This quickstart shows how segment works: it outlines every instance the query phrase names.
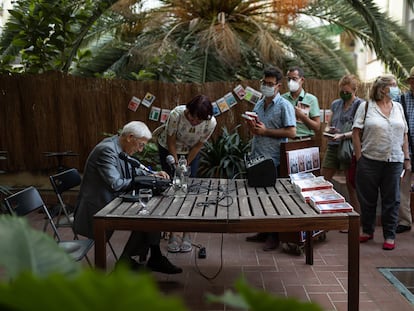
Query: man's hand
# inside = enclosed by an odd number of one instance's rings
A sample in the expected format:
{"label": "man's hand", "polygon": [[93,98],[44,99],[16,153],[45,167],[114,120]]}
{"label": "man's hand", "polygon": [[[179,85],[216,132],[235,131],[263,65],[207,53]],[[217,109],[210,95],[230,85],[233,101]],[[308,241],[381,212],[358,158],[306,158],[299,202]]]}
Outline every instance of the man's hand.
{"label": "man's hand", "polygon": [[259,121],[257,123],[256,121],[255,127],[252,128],[251,131],[254,135],[264,136],[266,129],[265,124]]}
{"label": "man's hand", "polygon": [[295,107],[295,115],[296,119],[297,119],[303,122],[307,117],[307,116],[300,107],[295,106],[294,109]]}
{"label": "man's hand", "polygon": [[158,177],[160,177],[166,179],[170,179],[170,177],[168,173],[164,171],[156,171],[154,175]]}

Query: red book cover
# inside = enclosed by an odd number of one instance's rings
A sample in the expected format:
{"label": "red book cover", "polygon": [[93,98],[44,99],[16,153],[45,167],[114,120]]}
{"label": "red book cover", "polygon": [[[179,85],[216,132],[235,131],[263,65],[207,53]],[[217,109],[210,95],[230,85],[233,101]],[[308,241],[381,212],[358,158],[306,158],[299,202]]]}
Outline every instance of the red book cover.
{"label": "red book cover", "polygon": [[297,193],[299,193],[305,191],[334,188],[331,182],[325,180],[322,176],[314,178],[300,180],[296,180],[293,184],[295,188]]}
{"label": "red book cover", "polygon": [[334,191],[333,193],[324,194],[324,193],[312,195],[309,200],[311,205],[314,207],[318,204],[338,203],[343,203],[345,202],[345,198],[343,196],[338,193]]}
{"label": "red book cover", "polygon": [[315,206],[315,210],[319,213],[323,214],[328,213],[336,213],[347,212],[351,212],[353,211],[353,207],[348,203],[347,202],[343,202],[341,203],[322,204],[318,204]]}

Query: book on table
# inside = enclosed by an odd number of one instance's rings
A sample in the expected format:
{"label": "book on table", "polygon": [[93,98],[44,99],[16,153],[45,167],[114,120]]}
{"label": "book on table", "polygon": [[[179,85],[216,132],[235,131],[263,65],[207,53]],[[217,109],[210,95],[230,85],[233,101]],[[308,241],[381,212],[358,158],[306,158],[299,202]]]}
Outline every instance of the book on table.
{"label": "book on table", "polygon": [[305,191],[333,188],[333,184],[330,182],[324,179],[323,176],[318,176],[318,177],[306,179],[297,180],[293,182],[293,186],[294,186],[296,192],[299,193]]}
{"label": "book on table", "polygon": [[307,203],[310,203],[310,198],[313,196],[325,194],[333,194],[337,193],[333,188],[330,188],[326,189],[322,189],[306,191],[300,192],[299,194],[303,201]]}
{"label": "book on table", "polygon": [[340,203],[320,204],[315,205],[315,209],[318,213],[322,214],[331,213],[342,213],[351,212],[353,211],[353,207],[347,202],[344,202]]}
{"label": "book on table", "polygon": [[335,191],[334,191],[330,193],[321,193],[312,195],[309,199],[309,203],[314,207],[319,204],[324,204],[339,203],[343,203],[345,202],[345,198],[340,194]]}
{"label": "book on table", "polygon": [[311,178],[315,178],[316,176],[311,172],[302,172],[298,173],[294,173],[289,175],[290,179],[291,182],[293,183],[298,180],[308,179]]}

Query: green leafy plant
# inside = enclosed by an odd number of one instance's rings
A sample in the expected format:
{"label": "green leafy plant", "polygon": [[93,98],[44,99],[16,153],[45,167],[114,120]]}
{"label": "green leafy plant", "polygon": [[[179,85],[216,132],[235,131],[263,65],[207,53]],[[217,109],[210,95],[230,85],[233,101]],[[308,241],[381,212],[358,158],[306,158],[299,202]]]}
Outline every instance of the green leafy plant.
{"label": "green leafy plant", "polygon": [[214,140],[206,142],[200,153],[200,162],[199,175],[203,177],[216,178],[232,178],[244,174],[245,172],[244,156],[250,149],[251,141],[244,142],[241,138],[238,132],[239,125],[230,131],[225,127],[223,127],[221,136]]}
{"label": "green leafy plant", "polygon": [[266,292],[254,289],[247,284],[243,279],[240,279],[235,286],[237,293],[229,291],[220,296],[211,295],[207,295],[208,300],[212,302],[220,302],[231,308],[242,310],[263,311],[271,310],[286,311],[296,310],[307,311],[322,311],[321,307],[314,303],[305,302],[301,302],[293,298],[275,297]]}
{"label": "green leafy plant", "polygon": [[[0,310],[15,311],[34,311],[41,310],[80,311],[99,310],[103,311],[122,310],[129,311],[138,310],[170,310],[183,311],[187,310],[181,300],[175,297],[168,297],[161,294],[152,276],[147,273],[132,273],[123,266],[119,266],[112,273],[108,274],[98,270],[84,269],[59,247],[54,239],[44,232],[33,229],[24,218],[8,215],[0,215],[0,266],[7,280],[0,281]],[[210,302],[220,302],[236,310],[250,310],[255,311],[276,310],[321,311],[315,304],[299,302],[295,299],[288,299],[281,297],[274,297],[268,293],[251,288],[241,279],[236,285],[237,293],[227,292],[220,296],[207,295]]]}

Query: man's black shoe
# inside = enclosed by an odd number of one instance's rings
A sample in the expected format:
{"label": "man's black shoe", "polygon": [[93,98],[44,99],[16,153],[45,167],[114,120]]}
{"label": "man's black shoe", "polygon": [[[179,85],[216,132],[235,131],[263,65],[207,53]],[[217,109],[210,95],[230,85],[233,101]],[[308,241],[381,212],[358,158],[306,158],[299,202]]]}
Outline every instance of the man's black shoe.
{"label": "man's black shoe", "polygon": [[267,239],[268,233],[258,233],[254,235],[246,237],[246,241],[249,242],[265,242]]}
{"label": "man's black shoe", "polygon": [[410,231],[411,230],[411,226],[399,225],[398,225],[396,229],[396,233],[402,233],[406,231]]}
{"label": "man's black shoe", "polygon": [[182,268],[176,266],[171,263],[165,256],[160,256],[162,257],[156,258],[150,257],[147,263],[147,267],[153,271],[154,271],[167,274],[175,274],[182,273]]}

